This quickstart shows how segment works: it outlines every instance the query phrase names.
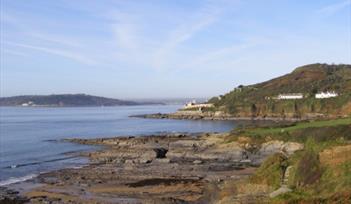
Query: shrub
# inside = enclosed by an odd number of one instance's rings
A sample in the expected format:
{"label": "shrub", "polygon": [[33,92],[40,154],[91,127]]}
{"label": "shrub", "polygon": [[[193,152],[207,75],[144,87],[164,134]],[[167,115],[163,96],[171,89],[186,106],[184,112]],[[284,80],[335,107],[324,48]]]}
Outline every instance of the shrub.
{"label": "shrub", "polygon": [[321,166],[318,156],[312,149],[307,149],[309,150],[304,151],[302,155],[300,160],[298,162],[296,168],[294,181],[296,186],[298,187],[302,187],[316,183],[321,177],[323,173],[323,169]]}
{"label": "shrub", "polygon": [[254,175],[250,177],[250,182],[258,184],[265,184],[277,188],[280,186],[283,176],[285,170],[288,165],[287,164],[287,158],[282,154],[278,153],[273,155],[266,159],[263,163],[257,170]]}

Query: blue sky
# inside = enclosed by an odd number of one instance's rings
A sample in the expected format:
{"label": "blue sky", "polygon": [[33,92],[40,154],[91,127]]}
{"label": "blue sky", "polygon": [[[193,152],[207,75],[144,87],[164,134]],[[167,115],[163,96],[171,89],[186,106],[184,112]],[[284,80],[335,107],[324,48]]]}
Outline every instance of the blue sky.
{"label": "blue sky", "polygon": [[1,0],[1,96],[7,96],[27,94],[84,93],[119,98],[208,97],[225,93],[240,84],[250,84],[260,82],[289,72],[298,66],[311,63],[351,63],[351,0],[207,0],[54,0]]}

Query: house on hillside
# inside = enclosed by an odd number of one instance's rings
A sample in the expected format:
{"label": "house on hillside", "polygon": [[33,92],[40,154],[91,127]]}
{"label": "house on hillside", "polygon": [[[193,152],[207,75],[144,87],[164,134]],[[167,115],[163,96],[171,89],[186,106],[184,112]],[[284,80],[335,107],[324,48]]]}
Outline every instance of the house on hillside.
{"label": "house on hillside", "polygon": [[334,91],[330,91],[332,92],[326,91],[328,92],[322,92],[315,94],[315,98],[320,99],[328,98],[337,97],[338,95],[339,94]]}
{"label": "house on hillside", "polygon": [[279,94],[277,98],[279,100],[284,100],[299,99],[303,99],[304,97],[305,96],[301,93],[290,93],[286,94]]}
{"label": "house on hillside", "polygon": [[204,108],[209,108],[214,107],[214,105],[209,103],[202,103],[198,104],[194,101],[187,103],[183,108],[184,110],[195,109],[199,109],[200,111]]}

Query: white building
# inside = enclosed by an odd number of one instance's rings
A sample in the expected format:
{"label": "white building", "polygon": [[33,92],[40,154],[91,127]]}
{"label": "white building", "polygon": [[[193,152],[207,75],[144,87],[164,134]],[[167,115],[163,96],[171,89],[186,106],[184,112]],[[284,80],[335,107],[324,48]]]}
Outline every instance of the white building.
{"label": "white building", "polygon": [[194,100],[185,104],[184,108],[189,108],[195,105],[196,103],[196,101]]}
{"label": "white building", "polygon": [[337,97],[338,95],[337,93],[333,91],[332,92],[326,91],[328,92],[322,92],[315,94],[315,98],[319,99],[328,98]]}
{"label": "white building", "polygon": [[301,93],[290,93],[288,94],[279,94],[277,98],[277,99],[282,100],[298,99],[303,99],[304,95]]}
{"label": "white building", "polygon": [[183,108],[183,109],[187,109],[200,108],[198,109],[207,108],[214,107],[214,105],[212,104],[206,103],[198,104],[194,101],[187,103]]}
{"label": "white building", "polygon": [[27,103],[20,104],[25,107],[30,106],[34,106],[35,105],[34,102],[30,101]]}

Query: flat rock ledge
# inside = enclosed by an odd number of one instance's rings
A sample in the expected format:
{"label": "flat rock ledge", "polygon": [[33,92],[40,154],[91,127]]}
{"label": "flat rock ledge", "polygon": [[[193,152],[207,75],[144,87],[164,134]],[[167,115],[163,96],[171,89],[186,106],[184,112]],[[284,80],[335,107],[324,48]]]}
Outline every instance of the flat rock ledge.
{"label": "flat rock ledge", "polygon": [[[235,116],[221,112],[212,112],[190,111],[178,111],[176,112],[167,114],[163,113],[146,114],[138,115],[133,115],[129,117],[133,117],[143,118],[156,119],[168,119],[189,120],[223,120],[244,121],[290,121],[290,122],[306,120],[311,119],[308,117],[301,118],[283,117],[265,117],[259,116],[255,117],[245,116]],[[310,117],[313,118],[315,118],[316,117]]]}
{"label": "flat rock ledge", "polygon": [[278,141],[263,145],[260,150],[255,153],[249,153],[241,144],[234,142],[228,144],[223,142],[228,133],[221,134],[173,134],[138,137],[124,137],[93,139],[71,139],[65,141],[93,145],[101,145],[105,148],[84,155],[90,159],[90,165],[77,169],[64,169],[43,174],[38,177],[36,182],[43,184],[24,194],[31,203],[126,203],[130,204],[141,203],[209,203],[215,198],[216,190],[208,190],[213,186],[221,186],[224,181],[244,179],[253,174],[255,170],[265,158],[277,152],[286,151],[293,152],[302,147]]}

